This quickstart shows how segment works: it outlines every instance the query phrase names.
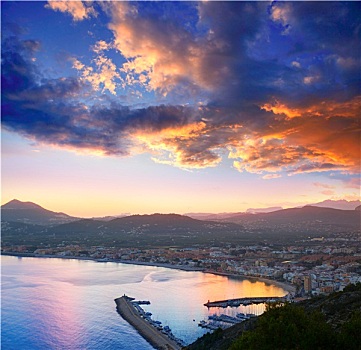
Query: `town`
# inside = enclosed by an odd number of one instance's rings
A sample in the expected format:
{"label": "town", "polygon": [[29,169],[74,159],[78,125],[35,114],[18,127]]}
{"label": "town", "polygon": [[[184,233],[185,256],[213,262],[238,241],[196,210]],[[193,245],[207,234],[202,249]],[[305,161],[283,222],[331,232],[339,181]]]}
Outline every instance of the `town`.
{"label": "town", "polygon": [[266,243],[262,244],[246,245],[226,244],[222,246],[194,246],[186,248],[175,247],[146,249],[97,246],[88,247],[75,244],[61,244],[54,246],[31,247],[26,245],[10,245],[2,247],[2,254],[27,256],[90,259],[102,262],[117,262],[159,266],[187,270],[196,270],[230,276],[263,279],[286,284],[290,286],[295,298],[309,297],[314,295],[327,294],[336,291],[341,291],[349,284],[355,284],[361,281],[361,233],[356,231],[347,233],[337,234],[327,238],[319,237],[306,239],[282,246]]}

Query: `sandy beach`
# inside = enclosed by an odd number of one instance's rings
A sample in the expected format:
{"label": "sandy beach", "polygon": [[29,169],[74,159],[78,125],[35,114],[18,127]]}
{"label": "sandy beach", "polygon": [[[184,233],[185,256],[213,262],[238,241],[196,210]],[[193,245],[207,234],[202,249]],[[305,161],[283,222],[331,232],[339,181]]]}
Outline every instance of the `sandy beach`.
{"label": "sandy beach", "polygon": [[204,270],[203,272],[232,278],[239,279],[248,279],[250,280],[263,282],[270,285],[274,285],[279,287],[287,291],[288,292],[294,293],[296,291],[296,287],[294,285],[284,282],[278,281],[271,279],[260,277],[246,275],[236,274],[226,273],[208,270]]}
{"label": "sandy beach", "polygon": [[264,282],[267,284],[275,285],[279,287],[280,287],[288,292],[293,293],[296,291],[296,287],[293,285],[288,283],[277,281],[270,279],[258,277],[243,276],[248,279],[254,279],[258,281]]}

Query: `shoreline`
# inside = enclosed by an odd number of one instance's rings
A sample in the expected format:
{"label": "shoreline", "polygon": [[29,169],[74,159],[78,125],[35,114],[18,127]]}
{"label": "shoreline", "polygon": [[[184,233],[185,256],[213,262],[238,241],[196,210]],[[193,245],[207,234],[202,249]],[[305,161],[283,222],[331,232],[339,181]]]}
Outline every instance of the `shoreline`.
{"label": "shoreline", "polygon": [[184,271],[199,272],[222,276],[231,278],[236,279],[248,279],[248,280],[264,282],[265,284],[274,285],[283,289],[289,293],[293,293],[296,291],[296,287],[291,284],[263,277],[244,275],[238,274],[234,274],[223,272],[219,272],[210,270],[206,270],[205,268],[185,266],[181,265],[176,265],[161,263],[143,262],[139,261],[125,260],[114,260],[110,259],[108,260],[98,259],[87,257],[64,256],[52,255],[39,255],[32,253],[1,252],[1,255],[7,256],[22,257],[45,258],[50,258],[69,259],[90,261],[99,262],[105,262],[118,263],[132,265],[139,265],[144,266],[159,267]]}
{"label": "shoreline", "polygon": [[216,275],[218,275],[228,277],[236,279],[246,279],[254,281],[264,282],[266,284],[274,285],[281,288],[290,293],[294,293],[296,290],[296,286],[293,285],[286,282],[279,281],[264,277],[246,275],[240,274],[236,274],[226,273],[214,271],[205,270],[204,273],[210,273]]}

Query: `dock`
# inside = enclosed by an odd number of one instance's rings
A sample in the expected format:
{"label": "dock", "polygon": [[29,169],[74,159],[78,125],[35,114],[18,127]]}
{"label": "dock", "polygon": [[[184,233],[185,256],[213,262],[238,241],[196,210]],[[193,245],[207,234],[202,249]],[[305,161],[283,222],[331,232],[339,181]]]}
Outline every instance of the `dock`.
{"label": "dock", "polygon": [[265,303],[280,302],[284,302],[286,301],[286,297],[250,297],[246,298],[240,298],[223,300],[217,301],[212,301],[214,302],[209,301],[203,305],[209,308],[212,307],[237,307],[241,305],[247,305]]}
{"label": "dock", "polygon": [[125,295],[114,300],[117,306],[117,310],[120,315],[138,331],[141,336],[157,349],[162,350],[181,350],[181,346],[171,339],[165,334],[160,331],[146,320],[144,319],[131,302],[132,298],[125,296]]}

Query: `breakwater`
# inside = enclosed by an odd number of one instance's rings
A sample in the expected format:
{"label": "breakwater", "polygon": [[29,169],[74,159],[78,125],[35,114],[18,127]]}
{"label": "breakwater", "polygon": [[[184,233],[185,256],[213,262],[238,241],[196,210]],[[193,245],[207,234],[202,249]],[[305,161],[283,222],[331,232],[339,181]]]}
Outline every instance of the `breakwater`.
{"label": "breakwater", "polygon": [[142,317],[138,310],[132,303],[132,298],[125,296],[123,296],[114,300],[117,306],[117,310],[120,315],[138,331],[141,336],[145,339],[153,346],[157,349],[162,350],[180,350],[182,347],[175,341],[171,339]]}
{"label": "breakwater", "polygon": [[246,298],[243,298],[231,299],[215,301],[211,302],[209,301],[203,305],[209,308],[212,307],[237,307],[241,305],[249,305],[253,304],[266,303],[274,302],[278,301],[283,302],[287,299],[284,297],[250,297]]}

